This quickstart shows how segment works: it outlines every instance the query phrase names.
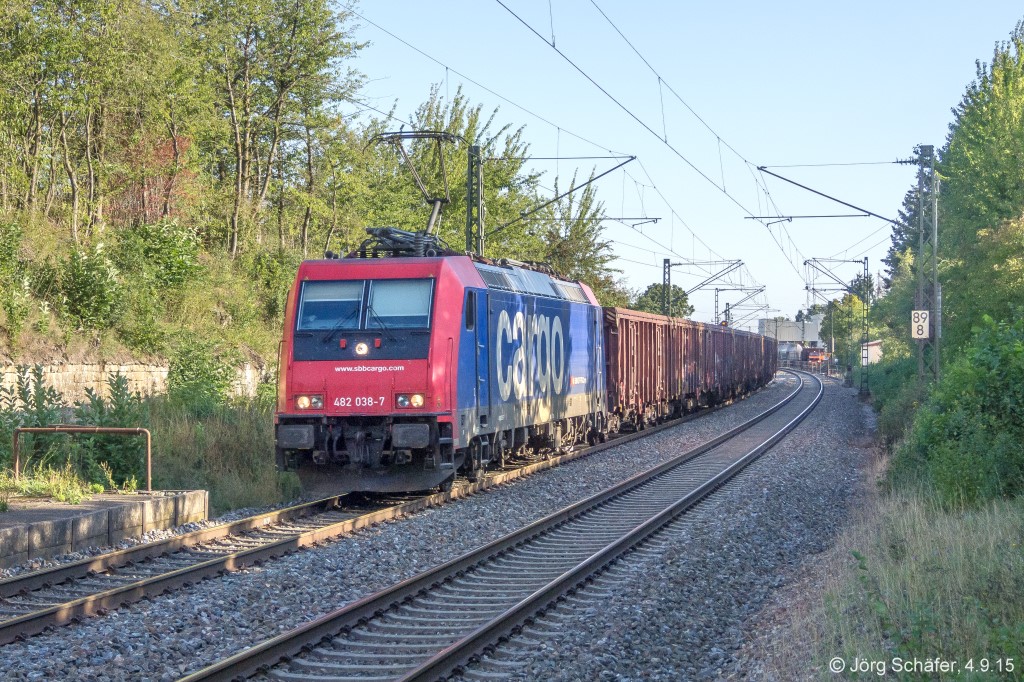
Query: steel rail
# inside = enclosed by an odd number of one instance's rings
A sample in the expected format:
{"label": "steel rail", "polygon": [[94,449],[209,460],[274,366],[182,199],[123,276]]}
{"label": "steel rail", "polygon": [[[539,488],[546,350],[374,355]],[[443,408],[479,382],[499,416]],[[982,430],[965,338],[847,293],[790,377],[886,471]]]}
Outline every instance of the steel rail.
{"label": "steel rail", "polygon": [[[767,411],[712,440],[670,461],[639,474],[616,486],[541,519],[519,531],[493,541],[480,548],[377,593],[369,595],[287,632],[251,646],[240,652],[182,678],[182,682],[193,682],[244,678],[297,655],[322,640],[332,638],[387,611],[392,605],[402,603],[439,584],[451,576],[462,575],[488,558],[503,554],[606,502],[714,449],[739,435],[783,408],[800,394],[804,383],[802,379],[800,386],[791,394]],[[538,610],[538,603],[547,604],[565,590],[556,584],[568,582],[575,584],[622,552],[627,545],[632,546],[624,536],[608,547],[550,583],[537,593],[522,600],[498,618],[492,619],[469,635],[439,652],[402,679],[425,679],[446,668],[450,670],[489,646],[500,633],[509,631]],[[640,526],[637,532],[647,537],[668,520],[695,503],[695,496],[687,496],[673,506],[674,512],[664,511]],[[744,458],[748,463],[783,436],[798,421],[794,418]],[[737,465],[701,486],[704,497],[742,467]],[[800,419],[821,399],[821,385],[818,381],[819,389],[815,398],[801,413]]]}
{"label": "steel rail", "polygon": [[626,534],[599,552],[549,583],[508,610],[441,652],[400,678],[401,682],[420,682],[437,679],[457,669],[488,648],[500,638],[509,634],[538,612],[545,608],[559,597],[573,589],[660,530],[708,496],[772,447],[801,422],[820,401],[824,385],[816,378],[819,389],[814,399],[798,414],[763,442],[693,491],[681,498],[674,504]]}
{"label": "steel rail", "polygon": [[[204,561],[198,561],[191,566],[169,570],[162,574],[131,582],[76,599],[64,601],[17,616],[0,620],[0,645],[41,632],[48,627],[64,625],[77,619],[102,614],[114,608],[230,571],[237,570],[342,536],[358,529],[397,518],[479,492],[488,488],[680,425],[728,406],[730,401],[710,410],[705,410],[630,434],[624,434],[601,444],[556,456],[508,471],[488,474],[484,480],[459,486],[448,492],[431,494],[410,501],[380,509],[310,531],[298,532],[289,537]],[[147,560],[163,557],[207,543],[248,532],[266,529],[274,524],[302,520],[338,508],[346,496],[340,495],[260,514],[240,520],[97,556],[0,580],[0,600],[26,594]]]}
{"label": "steel rail", "polygon": [[[313,543],[305,541],[298,532],[294,537],[195,564],[191,567],[171,570],[164,574],[126,584],[0,621],[0,645],[40,632],[50,626],[62,625],[81,617],[95,615],[124,604],[225,571],[235,570]],[[6,599],[61,585],[67,582],[146,561],[247,532],[270,528],[273,524],[299,521],[332,510],[344,496],[337,496],[270,512],[170,538],[13,577],[0,582],[0,598]],[[358,527],[379,521],[378,516],[388,518],[386,509],[333,525],[349,524]],[[331,525],[308,533],[314,537],[330,534]],[[348,532],[352,528],[343,528],[338,532]]]}

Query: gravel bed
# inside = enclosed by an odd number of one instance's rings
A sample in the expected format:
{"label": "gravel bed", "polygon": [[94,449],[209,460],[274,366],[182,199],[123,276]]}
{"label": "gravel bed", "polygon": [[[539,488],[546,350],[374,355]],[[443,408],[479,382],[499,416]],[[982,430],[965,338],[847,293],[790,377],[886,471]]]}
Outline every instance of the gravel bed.
{"label": "gravel bed", "polygon": [[[863,476],[873,456],[871,433],[874,421],[869,407],[857,403],[856,391],[831,384],[815,412],[789,436],[692,513],[656,537],[648,547],[617,563],[607,574],[558,609],[557,623],[560,635],[545,643],[540,651],[526,651],[512,643],[523,666],[513,680],[661,680],[776,679],[757,661],[739,657],[742,645],[756,633],[749,631],[762,607],[767,607],[774,591],[799,577],[799,566],[829,548],[852,506],[864,495]],[[548,619],[540,618],[535,627],[550,627]],[[588,589],[600,593],[588,599]]]}
{"label": "gravel bed", "polygon": [[[361,531],[336,542],[114,611],[107,616],[56,629],[0,649],[0,666],[7,680],[170,680],[475,548],[707,440],[741,422],[791,389],[792,382],[782,377],[770,387],[732,407],[669,430],[448,505]],[[865,436],[854,392],[832,385],[809,424],[765,456],[781,469],[770,481],[755,480],[752,491],[734,485],[722,492],[741,499],[729,502],[701,534],[680,538],[674,562],[652,567],[590,622],[590,629],[574,628],[563,645],[544,650],[528,677],[542,679],[675,679],[691,670],[727,671],[740,665],[729,658],[742,639],[741,624],[806,553],[823,549],[841,522],[858,460],[863,454],[854,441]],[[651,676],[652,652],[665,663],[662,671]],[[814,481],[828,481],[827,489],[810,491]],[[681,610],[689,614],[683,622],[670,620],[676,617]],[[710,577],[721,574],[727,581],[720,585]],[[711,556],[690,559],[696,551]],[[613,651],[616,659],[600,658]]]}

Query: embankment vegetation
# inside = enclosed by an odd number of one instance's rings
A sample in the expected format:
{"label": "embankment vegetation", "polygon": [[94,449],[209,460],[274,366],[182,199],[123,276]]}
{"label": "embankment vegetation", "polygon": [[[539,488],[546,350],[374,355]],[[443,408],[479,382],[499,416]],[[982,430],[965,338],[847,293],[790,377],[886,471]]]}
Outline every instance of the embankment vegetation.
{"label": "embankment vegetation", "polygon": [[[990,63],[979,63],[977,76],[956,108],[946,143],[937,150],[939,275],[943,300],[940,378],[919,376],[917,350],[907,332],[919,275],[929,276],[927,258],[919,252],[916,225],[931,224],[932,170],[922,163],[922,181],[908,193],[887,261],[889,268],[882,293],[871,310],[871,331],[883,341],[884,361],[870,370],[871,397],[878,412],[881,455],[888,464],[881,478],[877,508],[846,533],[837,546],[846,558],[818,608],[803,622],[815,643],[815,667],[828,679],[831,657],[887,664],[887,674],[903,679],[1019,679],[1024,671],[1024,311],[1024,166],[1024,34],[1024,22],[996,47]],[[926,667],[901,673],[892,662],[936,660],[958,662],[952,671]],[[924,367],[932,367],[933,355],[924,356]],[[858,676],[877,677],[878,667]]]}

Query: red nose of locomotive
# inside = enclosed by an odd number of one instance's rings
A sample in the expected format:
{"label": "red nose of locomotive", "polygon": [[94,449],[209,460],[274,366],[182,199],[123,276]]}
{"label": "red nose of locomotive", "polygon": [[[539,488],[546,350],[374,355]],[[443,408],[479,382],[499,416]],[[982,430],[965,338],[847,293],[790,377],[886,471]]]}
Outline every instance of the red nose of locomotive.
{"label": "red nose of locomotive", "polygon": [[276,432],[279,468],[291,468],[305,461],[342,467],[360,480],[352,482],[355,490],[388,490],[390,486],[433,486],[451,475],[451,397],[447,389],[450,358],[448,316],[435,303],[443,270],[442,259],[406,259],[399,265],[370,259],[352,262],[315,261],[302,264],[290,305],[282,352],[283,383],[280,390]]}

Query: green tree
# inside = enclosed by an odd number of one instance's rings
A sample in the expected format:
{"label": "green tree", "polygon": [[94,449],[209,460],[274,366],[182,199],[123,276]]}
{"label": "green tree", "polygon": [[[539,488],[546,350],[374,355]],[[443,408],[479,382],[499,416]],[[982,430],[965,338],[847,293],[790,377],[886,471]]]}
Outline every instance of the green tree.
{"label": "green tree", "polygon": [[[562,276],[587,283],[601,302],[606,305],[624,302],[625,293],[617,283],[615,276],[619,271],[610,266],[614,258],[609,241],[602,239],[604,213],[603,204],[597,200],[596,186],[591,183],[578,188],[574,176],[565,195],[538,213],[542,218],[540,235],[544,245],[541,259]],[[557,178],[553,189],[557,197],[562,192]]]}
{"label": "green tree", "polygon": [[[637,310],[659,314],[663,314],[664,310],[663,301],[664,284],[660,283],[652,284],[632,302],[631,307]],[[671,317],[688,317],[696,310],[689,303],[686,291],[674,283],[670,288],[672,296],[671,309]]]}
{"label": "green tree", "polygon": [[800,322],[805,320],[809,321],[813,316],[826,313],[828,309],[828,304],[814,303],[806,311],[802,309],[796,312],[795,321]]}
{"label": "green tree", "polygon": [[916,289],[915,275],[912,266],[914,257],[908,246],[902,253],[892,255],[892,268],[888,286],[884,294],[875,301],[869,313],[872,327],[876,338],[881,339],[886,361],[908,358],[912,353],[910,334],[910,323]]}
{"label": "green tree", "polygon": [[1024,21],[1016,26],[1008,41],[997,45],[991,63],[977,65],[977,77],[954,112],[954,121],[939,166],[943,181],[939,212],[940,276],[943,280],[944,336],[948,348],[959,348],[969,340],[971,331],[987,313],[997,319],[1008,319],[1014,305],[1019,304],[1024,278],[1024,263],[1021,258],[1021,217],[1024,206],[1024,169],[1018,161],[1024,157],[1024,25]]}
{"label": "green tree", "polygon": [[933,193],[932,169],[927,166],[918,166],[918,182],[906,194],[898,214],[898,221],[892,225],[892,241],[886,256],[881,260],[886,266],[886,275],[883,279],[883,285],[886,289],[890,287],[899,267],[899,263],[904,259],[907,251],[916,254],[919,244],[923,206],[925,219],[931,214],[927,208],[934,200]]}
{"label": "green tree", "polygon": [[231,204],[228,211],[228,251],[234,257],[238,252],[243,223],[251,222],[263,211],[283,144],[302,133],[289,127],[292,121],[337,101],[350,90],[355,74],[340,69],[341,62],[353,56],[361,46],[348,39],[348,13],[335,11],[330,0],[237,0],[233,2],[199,0],[195,12],[204,40],[200,45],[215,95],[214,106],[228,122],[228,138],[221,141],[221,166],[230,188]]}
{"label": "green tree", "polygon": [[[441,196],[447,180],[451,201],[443,210],[437,233],[445,243],[457,250],[465,249],[467,155],[469,145],[479,145],[483,159],[483,196],[486,210],[484,255],[496,259],[503,257],[539,261],[544,259],[543,227],[537,220],[519,220],[520,215],[543,202],[537,195],[538,175],[525,169],[529,148],[523,140],[524,128],[514,129],[511,123],[497,124],[497,109],[485,116],[481,105],[472,105],[460,88],[450,100],[444,100],[435,84],[426,102],[418,108],[413,119],[416,129],[444,132],[461,139],[461,143],[437,146],[433,141],[421,140],[409,143],[409,155],[429,192],[435,196]],[[372,225],[397,225],[406,229],[421,230],[427,223],[431,211],[404,164],[396,171],[383,176],[376,168],[375,184],[385,190],[376,197],[372,213],[378,216]],[[390,145],[376,145],[376,150],[384,161],[394,163],[397,159],[396,149]],[[389,202],[388,189],[396,193],[397,201]],[[440,156],[444,156],[444,166],[447,177],[442,177]],[[395,216],[397,220],[388,223],[387,216]]]}
{"label": "green tree", "polygon": [[824,306],[824,314],[818,334],[823,338],[832,340],[834,344],[834,354],[841,365],[859,366],[861,351],[861,343],[863,339],[865,304],[858,296],[847,293],[841,299],[832,301]]}
{"label": "green tree", "polygon": [[865,275],[860,274],[851,281],[848,289],[863,302],[870,306],[875,297],[874,288],[874,279],[871,274]]}

